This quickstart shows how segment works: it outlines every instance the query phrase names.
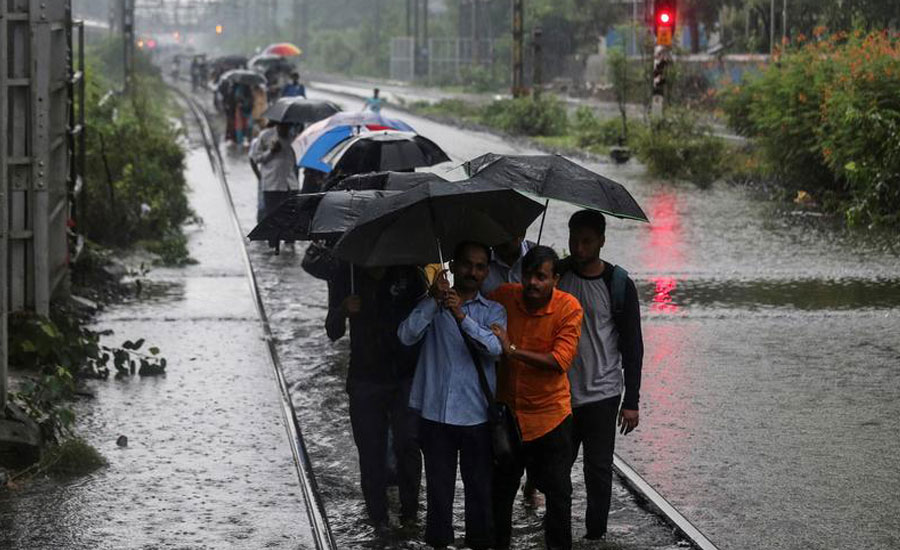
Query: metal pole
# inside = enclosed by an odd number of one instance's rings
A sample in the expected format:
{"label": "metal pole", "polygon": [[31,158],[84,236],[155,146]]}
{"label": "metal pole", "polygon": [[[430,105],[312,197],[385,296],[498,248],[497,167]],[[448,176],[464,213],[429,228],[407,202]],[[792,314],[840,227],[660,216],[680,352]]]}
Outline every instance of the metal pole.
{"label": "metal pole", "polygon": [[543,63],[542,52],[542,31],[541,27],[537,26],[533,29],[533,71],[532,94],[535,99],[539,99],[541,94],[541,90],[543,82],[542,75],[542,67]]}
{"label": "metal pole", "polygon": [[0,312],[0,360],[0,418],[5,414],[7,397],[8,344],[7,319],[9,290],[8,285],[8,234],[9,224],[7,219],[9,210],[8,201],[8,130],[11,122],[6,114],[9,113],[8,102],[8,89],[9,61],[8,48],[9,44],[8,33],[7,2],[0,2],[0,113],[5,114],[0,120],[0,263]]}
{"label": "metal pole", "polygon": [[513,97],[519,97],[523,94],[524,80],[524,69],[523,60],[524,48],[523,25],[523,0],[512,0],[512,37],[513,41],[512,54],[512,93]]}
{"label": "metal pole", "polygon": [[787,16],[787,0],[783,0],[782,18],[783,34],[782,32],[783,43],[787,42],[788,33]]}
{"label": "metal pole", "polygon": [[770,0],[770,20],[769,24],[770,28],[770,56],[774,55],[774,47],[775,25],[775,0]]}
{"label": "metal pole", "polygon": [[475,66],[480,65],[480,52],[479,45],[480,39],[479,16],[479,0],[472,0],[471,16],[472,56],[472,65]]}

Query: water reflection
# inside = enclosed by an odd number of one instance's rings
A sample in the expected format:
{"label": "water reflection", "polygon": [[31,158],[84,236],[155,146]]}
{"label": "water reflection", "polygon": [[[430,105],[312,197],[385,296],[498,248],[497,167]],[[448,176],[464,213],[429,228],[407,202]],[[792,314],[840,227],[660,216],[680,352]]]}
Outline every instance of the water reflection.
{"label": "water reflection", "polygon": [[678,205],[678,196],[669,189],[661,189],[651,197],[648,206],[651,223],[646,241],[642,247],[644,251],[642,261],[644,268],[654,274],[649,278],[655,287],[650,302],[650,311],[654,313],[673,314],[678,313],[679,305],[674,301],[673,293],[678,286],[679,281],[672,273],[681,271],[684,265],[684,245]]}

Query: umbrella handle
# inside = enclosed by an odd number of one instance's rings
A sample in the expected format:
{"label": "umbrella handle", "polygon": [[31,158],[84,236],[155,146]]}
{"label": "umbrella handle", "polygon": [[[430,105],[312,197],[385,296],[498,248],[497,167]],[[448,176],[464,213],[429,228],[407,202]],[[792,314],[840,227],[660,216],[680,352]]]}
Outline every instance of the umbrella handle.
{"label": "umbrella handle", "polygon": [[[442,249],[440,239],[436,239],[439,258],[440,266],[440,271],[444,271],[444,261],[442,253]],[[453,275],[448,270],[447,275],[448,282],[453,286],[453,281],[452,279]]]}
{"label": "umbrella handle", "polygon": [[350,270],[350,295],[355,295],[355,285],[354,264],[351,263],[349,266]]}
{"label": "umbrella handle", "polygon": [[537,243],[539,246],[540,244],[546,216],[547,209],[549,205],[549,199],[545,199],[545,206],[544,210],[542,214]]}

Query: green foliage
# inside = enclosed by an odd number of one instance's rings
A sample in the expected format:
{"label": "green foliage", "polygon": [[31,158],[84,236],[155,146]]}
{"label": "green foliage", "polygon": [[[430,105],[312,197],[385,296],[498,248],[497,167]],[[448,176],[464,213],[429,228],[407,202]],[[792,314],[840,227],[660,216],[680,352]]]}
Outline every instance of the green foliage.
{"label": "green foliage", "polygon": [[510,133],[529,136],[556,136],[565,134],[568,128],[568,117],[564,104],[554,96],[543,96],[539,98],[528,97],[498,100],[486,106],[482,113],[482,121],[488,125]]}
{"label": "green foliage", "polygon": [[409,105],[410,109],[417,113],[434,116],[440,116],[453,117],[458,119],[476,121],[481,117],[481,110],[478,106],[460,99],[446,99],[433,103],[422,101],[415,102]]}
{"label": "green foliage", "polygon": [[110,335],[111,331],[95,331],[85,328],[74,315],[62,310],[55,310],[52,320],[28,311],[17,312],[9,315],[9,363],[14,367],[28,372],[32,375],[19,391],[11,393],[12,400],[18,404],[40,425],[47,440],[55,440],[69,435],[75,415],[66,403],[74,396],[75,381],[81,378],[108,378],[111,366],[115,369],[117,378],[138,374],[144,376],[163,374],[166,367],[166,359],[159,356],[159,348],[151,347],[143,354],[144,340],[126,341],[119,348],[101,344],[101,337]]}
{"label": "green foliage", "polygon": [[81,438],[72,437],[64,440],[46,452],[39,466],[39,470],[51,475],[66,477],[88,474],[108,464],[108,462],[96,449]]}
{"label": "green foliage", "polygon": [[633,141],[638,157],[647,167],[650,173],[658,176],[689,180],[702,185],[708,185],[725,174],[725,159],[726,147],[721,139],[709,135],[709,128],[699,121],[696,116],[685,110],[670,109],[664,118],[656,122],[653,127],[641,127],[635,134]]}
{"label": "green foliage", "polygon": [[900,38],[884,31],[865,35],[859,31],[850,34],[818,35],[808,44],[803,36],[796,37],[801,46],[791,49],[759,76],[740,86],[732,86],[722,93],[722,104],[732,127],[743,134],[754,138],[761,147],[765,165],[789,187],[807,191],[845,214],[849,225],[896,227],[900,205],[900,98],[897,94],[900,84]]}
{"label": "green foliage", "polygon": [[590,108],[582,106],[574,112],[570,126],[578,146],[589,148],[596,146],[610,146],[618,144],[621,138],[624,138],[623,131],[624,130],[621,118],[600,120]]}
{"label": "green foliage", "polygon": [[468,90],[478,93],[491,92],[495,91],[502,87],[503,83],[496,78],[488,68],[480,66],[470,66],[461,69],[462,82]]}
{"label": "green foliage", "polygon": [[[132,91],[126,95],[106,95],[113,85],[104,77],[112,72],[104,59],[110,54],[104,47],[89,57],[86,105],[86,153],[85,186],[78,205],[78,228],[90,239],[105,246],[128,247],[139,241],[163,241],[180,232],[180,226],[191,214],[186,195],[186,184],[183,173],[185,158],[180,142],[181,133],[172,121],[174,112],[168,102],[168,91],[159,76],[150,71],[137,73]],[[172,263],[182,263],[187,256],[186,247],[180,256],[171,255],[165,259]]]}

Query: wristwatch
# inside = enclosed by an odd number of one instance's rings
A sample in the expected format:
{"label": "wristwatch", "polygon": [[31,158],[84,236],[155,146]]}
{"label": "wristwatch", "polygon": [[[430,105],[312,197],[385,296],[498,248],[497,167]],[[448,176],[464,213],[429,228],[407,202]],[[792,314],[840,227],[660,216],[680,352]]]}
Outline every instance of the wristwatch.
{"label": "wristwatch", "polygon": [[514,352],[517,351],[518,348],[517,347],[515,344],[510,344],[509,347],[510,351]]}

